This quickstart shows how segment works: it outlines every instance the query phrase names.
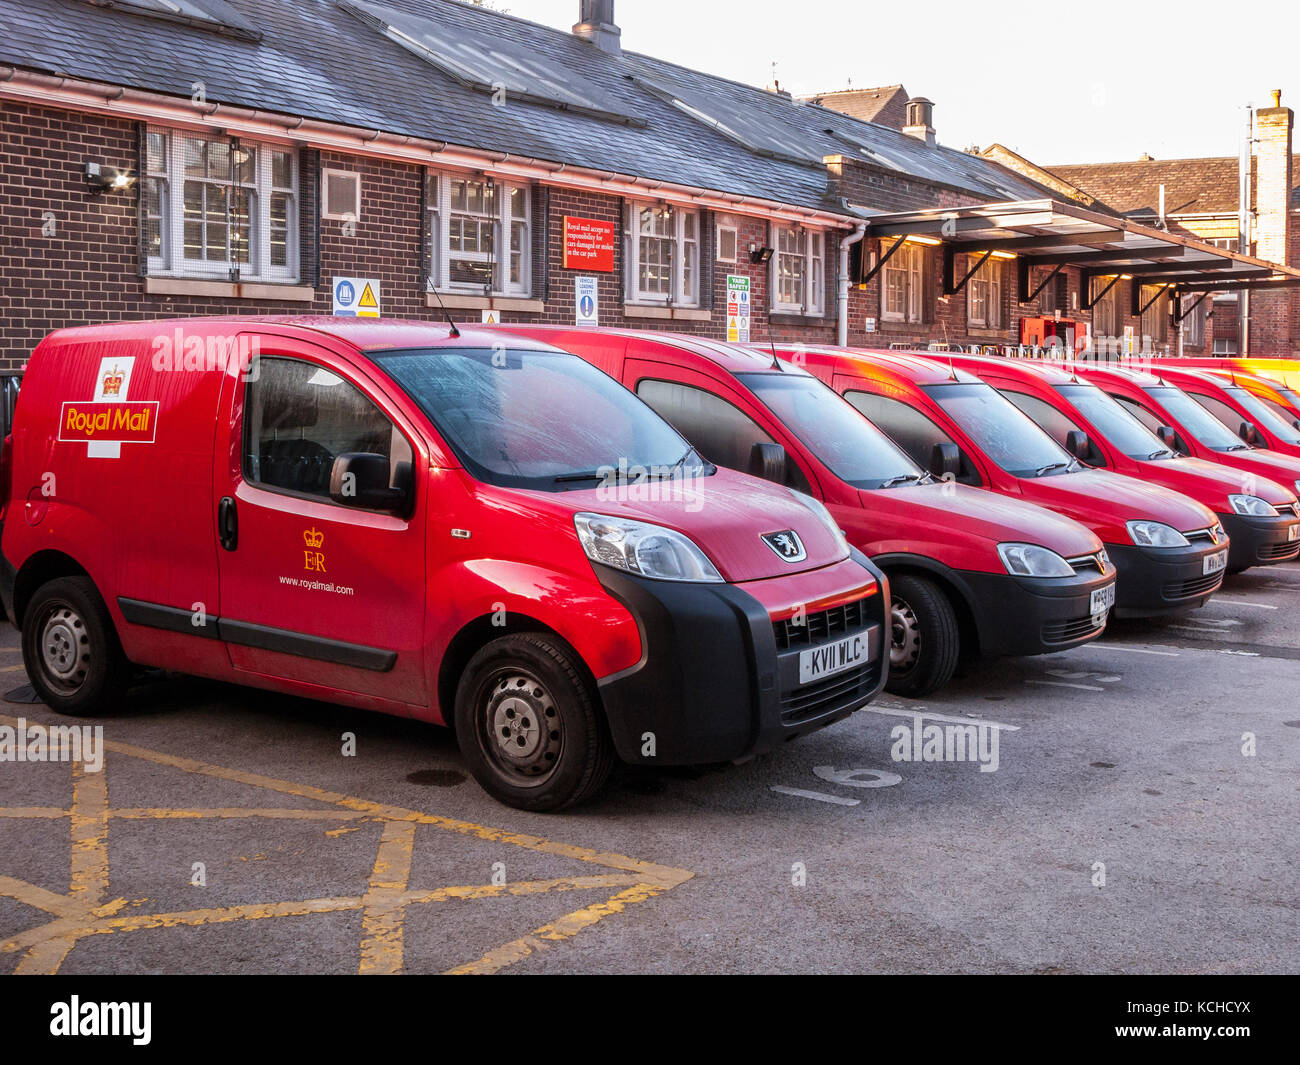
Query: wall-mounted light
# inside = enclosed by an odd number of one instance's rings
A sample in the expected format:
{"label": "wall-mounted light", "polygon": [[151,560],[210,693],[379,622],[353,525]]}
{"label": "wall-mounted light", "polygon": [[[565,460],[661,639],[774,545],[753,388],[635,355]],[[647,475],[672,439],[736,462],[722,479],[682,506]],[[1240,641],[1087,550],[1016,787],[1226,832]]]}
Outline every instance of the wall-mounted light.
{"label": "wall-mounted light", "polygon": [[1014,260],[1018,257],[1014,253],[1010,253],[1001,251],[992,251],[990,254],[992,259],[1005,260]]}
{"label": "wall-mounted light", "polygon": [[92,194],[98,195],[108,191],[122,191],[129,188],[135,184],[136,178],[131,172],[110,167],[106,167],[94,162],[87,162],[85,166],[85,177]]}
{"label": "wall-mounted light", "polygon": [[751,264],[764,264],[770,261],[774,253],[774,248],[752,243],[748,246]]}
{"label": "wall-mounted light", "polygon": [[929,237],[909,234],[903,238],[906,243],[917,244],[927,246],[939,246],[942,242],[941,240]]}

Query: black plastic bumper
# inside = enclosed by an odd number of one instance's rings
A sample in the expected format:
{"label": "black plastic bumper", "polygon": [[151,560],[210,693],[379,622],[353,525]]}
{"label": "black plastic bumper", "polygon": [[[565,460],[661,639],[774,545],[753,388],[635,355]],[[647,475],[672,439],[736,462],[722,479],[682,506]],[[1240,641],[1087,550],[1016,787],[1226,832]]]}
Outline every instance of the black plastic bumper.
{"label": "black plastic bumper", "polygon": [[1300,555],[1300,539],[1292,538],[1292,529],[1300,529],[1300,520],[1289,515],[1270,517],[1253,517],[1234,514],[1218,514],[1231,542],[1229,569],[1236,571],[1259,565],[1266,565],[1293,560]]}
{"label": "black plastic bumper", "polygon": [[1097,624],[1091,610],[1093,593],[1116,584],[1116,573],[1112,568],[1105,576],[1099,571],[1062,578],[1028,578],[974,571],[961,571],[957,574],[967,586],[978,629],[980,652],[985,656],[1045,654],[1067,649],[1088,642],[1101,634],[1105,626],[1105,617]]}
{"label": "black plastic bumper", "polygon": [[[787,649],[778,649],[777,627],[764,606],[738,586],[727,584],[688,584],[642,578],[601,566],[594,567],[604,588],[635,616],[641,631],[643,658],[636,666],[598,682],[615,748],[623,761],[642,764],[687,765],[730,761],[771,750],[785,742],[844,718],[874,698],[884,686],[888,659],[885,578],[857,551],[854,558],[877,577],[879,587],[854,610],[862,623]],[[807,685],[799,685],[799,654],[858,633],[872,640],[867,664]]]}
{"label": "black plastic bumper", "polygon": [[1133,545],[1106,544],[1107,551],[1120,573],[1115,615],[1129,617],[1159,616],[1201,606],[1220,588],[1227,569],[1206,575],[1205,559],[1230,547],[1230,541],[1226,540],[1215,545],[1197,543],[1183,548],[1146,548]]}

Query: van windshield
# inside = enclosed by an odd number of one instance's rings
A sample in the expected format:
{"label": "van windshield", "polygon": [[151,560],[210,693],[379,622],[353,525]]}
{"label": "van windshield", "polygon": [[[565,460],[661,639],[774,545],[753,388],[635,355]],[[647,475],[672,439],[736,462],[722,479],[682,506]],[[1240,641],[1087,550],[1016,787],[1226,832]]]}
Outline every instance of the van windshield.
{"label": "van windshield", "polygon": [[962,429],[993,463],[1014,476],[1028,478],[1063,474],[1079,468],[1077,462],[1044,431],[999,392],[986,383],[961,383],[926,386],[924,390]]}
{"label": "van windshield", "polygon": [[1222,452],[1245,450],[1249,448],[1239,437],[1188,395],[1180,389],[1166,385],[1145,388],[1146,393],[1172,415],[1194,439],[1212,450]]}
{"label": "van windshield", "polygon": [[928,481],[929,477],[894,443],[852,406],[816,378],[797,372],[780,373],[766,372],[737,375],[789,430],[841,480],[859,489],[878,489]]}
{"label": "van windshield", "polygon": [[1113,398],[1094,385],[1081,383],[1057,386],[1056,391],[1079,411],[1111,445],[1129,458],[1140,460],[1150,460],[1176,458],[1176,454],[1166,446]]}
{"label": "van windshield", "polygon": [[627,470],[630,477],[700,476],[714,473],[672,427],[632,393],[576,355],[549,351],[436,348],[368,353],[371,357],[421,408],[468,471],[481,481],[499,486],[558,491],[591,488],[610,481],[612,471]]}

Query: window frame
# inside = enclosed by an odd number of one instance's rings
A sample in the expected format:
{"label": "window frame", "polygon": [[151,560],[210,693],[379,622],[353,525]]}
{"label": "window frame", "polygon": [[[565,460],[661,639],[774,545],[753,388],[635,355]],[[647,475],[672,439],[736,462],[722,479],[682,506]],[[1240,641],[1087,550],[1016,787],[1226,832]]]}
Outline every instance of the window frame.
{"label": "window frame", "polygon": [[[990,256],[967,281],[967,326],[990,330],[999,330],[1003,329],[1002,316],[1003,275],[1002,262]],[[984,306],[984,317],[978,317],[975,312],[977,301]]]}
{"label": "window frame", "polygon": [[[773,221],[770,231],[771,246],[773,250],[769,274],[770,308],[771,313],[793,314],[809,317],[822,318],[826,313],[826,233],[824,229],[801,225],[784,225]],[[802,299],[798,302],[782,299],[782,260],[799,259],[803,289]],[[803,246],[786,251],[782,249],[782,239],[793,235],[797,241],[803,239]]]}
{"label": "window frame", "polygon": [[[716,261],[731,264],[739,263],[740,244],[739,239],[739,227],[734,225],[718,224],[715,233]],[[729,238],[732,245],[732,251],[730,256],[725,255],[723,251],[724,245],[724,234],[730,234]]]}
{"label": "window frame", "polygon": [[[701,307],[701,229],[703,218],[701,211],[653,201],[629,201],[624,236],[625,257],[627,264],[625,302],[634,305],[697,308]],[[641,288],[641,269],[643,261],[642,240],[652,240],[668,244],[668,292],[657,292]],[[668,223],[668,233],[642,233],[642,216],[648,214]]]}
{"label": "window frame", "polygon": [[[532,295],[533,275],[533,187],[527,183],[500,181],[488,174],[430,169],[425,170],[425,222],[428,234],[428,245],[424,251],[427,270],[426,291],[444,294],[526,298]],[[475,219],[492,227],[492,253],[458,251],[454,256],[451,245],[451,229],[453,216]],[[489,212],[457,211],[452,208],[452,182],[478,183],[492,190],[493,210]],[[490,264],[491,278],[489,283],[451,280],[452,259]],[[517,192],[523,194],[523,214],[517,217],[512,210]],[[519,256],[520,277],[517,281],[510,278],[515,254]],[[519,252],[512,250],[516,231],[522,232]]]}
{"label": "window frame", "polygon": [[[924,320],[924,299],[926,256],[926,247],[899,238],[905,245],[892,254],[881,270],[880,298],[880,314],[882,321],[912,324],[922,324]],[[889,309],[892,283],[901,276],[903,309],[899,311]],[[881,249],[881,255],[887,254],[895,246],[891,244],[889,249]]]}
{"label": "window frame", "polygon": [[[362,179],[359,171],[345,170],[340,168],[328,167],[321,170],[321,197],[322,219],[340,221],[359,221],[361,216],[362,190]],[[340,177],[354,179],[355,189],[352,210],[340,213],[330,211],[329,181],[331,177]]]}
{"label": "window frame", "polygon": [[[289,284],[301,281],[300,215],[302,203],[301,162],[296,147],[286,143],[208,135],[204,132],[148,124],[146,128],[146,182],[157,183],[160,190],[160,256],[142,248],[147,276],[214,281],[236,281]],[[228,204],[225,222],[227,257],[223,259],[189,258],[186,253],[186,185],[192,182],[221,189],[243,189],[249,192],[248,231],[248,263],[231,255],[230,230],[238,224]],[[187,175],[185,161],[186,144],[192,140],[206,145],[223,144],[232,152],[238,148],[251,153],[255,163],[252,180],[241,180],[232,168],[230,180]],[[150,167],[148,137],[159,134],[163,138],[162,167],[159,171]],[[289,184],[275,183],[275,162],[277,155],[289,160]],[[272,260],[276,233],[284,231],[285,263],[276,265]],[[283,226],[274,224],[273,206],[279,197],[288,197]],[[147,227],[153,216],[145,216],[143,194],[138,225]],[[206,217],[196,223],[205,230],[210,223]]]}

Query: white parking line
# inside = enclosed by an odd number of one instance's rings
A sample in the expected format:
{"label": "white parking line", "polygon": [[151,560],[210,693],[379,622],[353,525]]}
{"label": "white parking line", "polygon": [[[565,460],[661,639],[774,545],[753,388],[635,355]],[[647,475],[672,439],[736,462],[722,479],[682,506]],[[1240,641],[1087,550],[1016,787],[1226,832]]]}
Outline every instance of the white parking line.
{"label": "white parking line", "polygon": [[774,785],[770,790],[786,795],[805,798],[843,806],[857,806],[861,800],[839,797],[813,791]]}
{"label": "white parking line", "polygon": [[1247,657],[1262,657],[1261,653],[1229,649],[1222,649],[1217,653],[1228,655]]}
{"label": "white parking line", "polygon": [[1080,690],[1099,692],[1105,691],[1103,687],[1064,682],[1037,680],[1026,680],[1025,684],[1044,686],[1050,686]]}
{"label": "white parking line", "polygon": [[1220,595],[1210,600],[1208,605],[1235,606],[1241,606],[1252,607],[1261,609],[1276,610],[1280,608],[1276,605],[1268,604],[1246,600],[1222,596]]}
{"label": "white parking line", "polygon": [[1099,650],[1109,650],[1127,653],[1134,653],[1167,657],[1180,657],[1179,651],[1167,651],[1103,643],[1094,643],[1090,649]]}
{"label": "white parking line", "polygon": [[872,705],[863,708],[863,710],[884,715],[908,718],[920,716],[930,720],[989,727],[1007,731],[1018,731],[1021,727],[977,718],[939,714],[927,711],[922,708],[913,709],[897,708],[889,706]]}

